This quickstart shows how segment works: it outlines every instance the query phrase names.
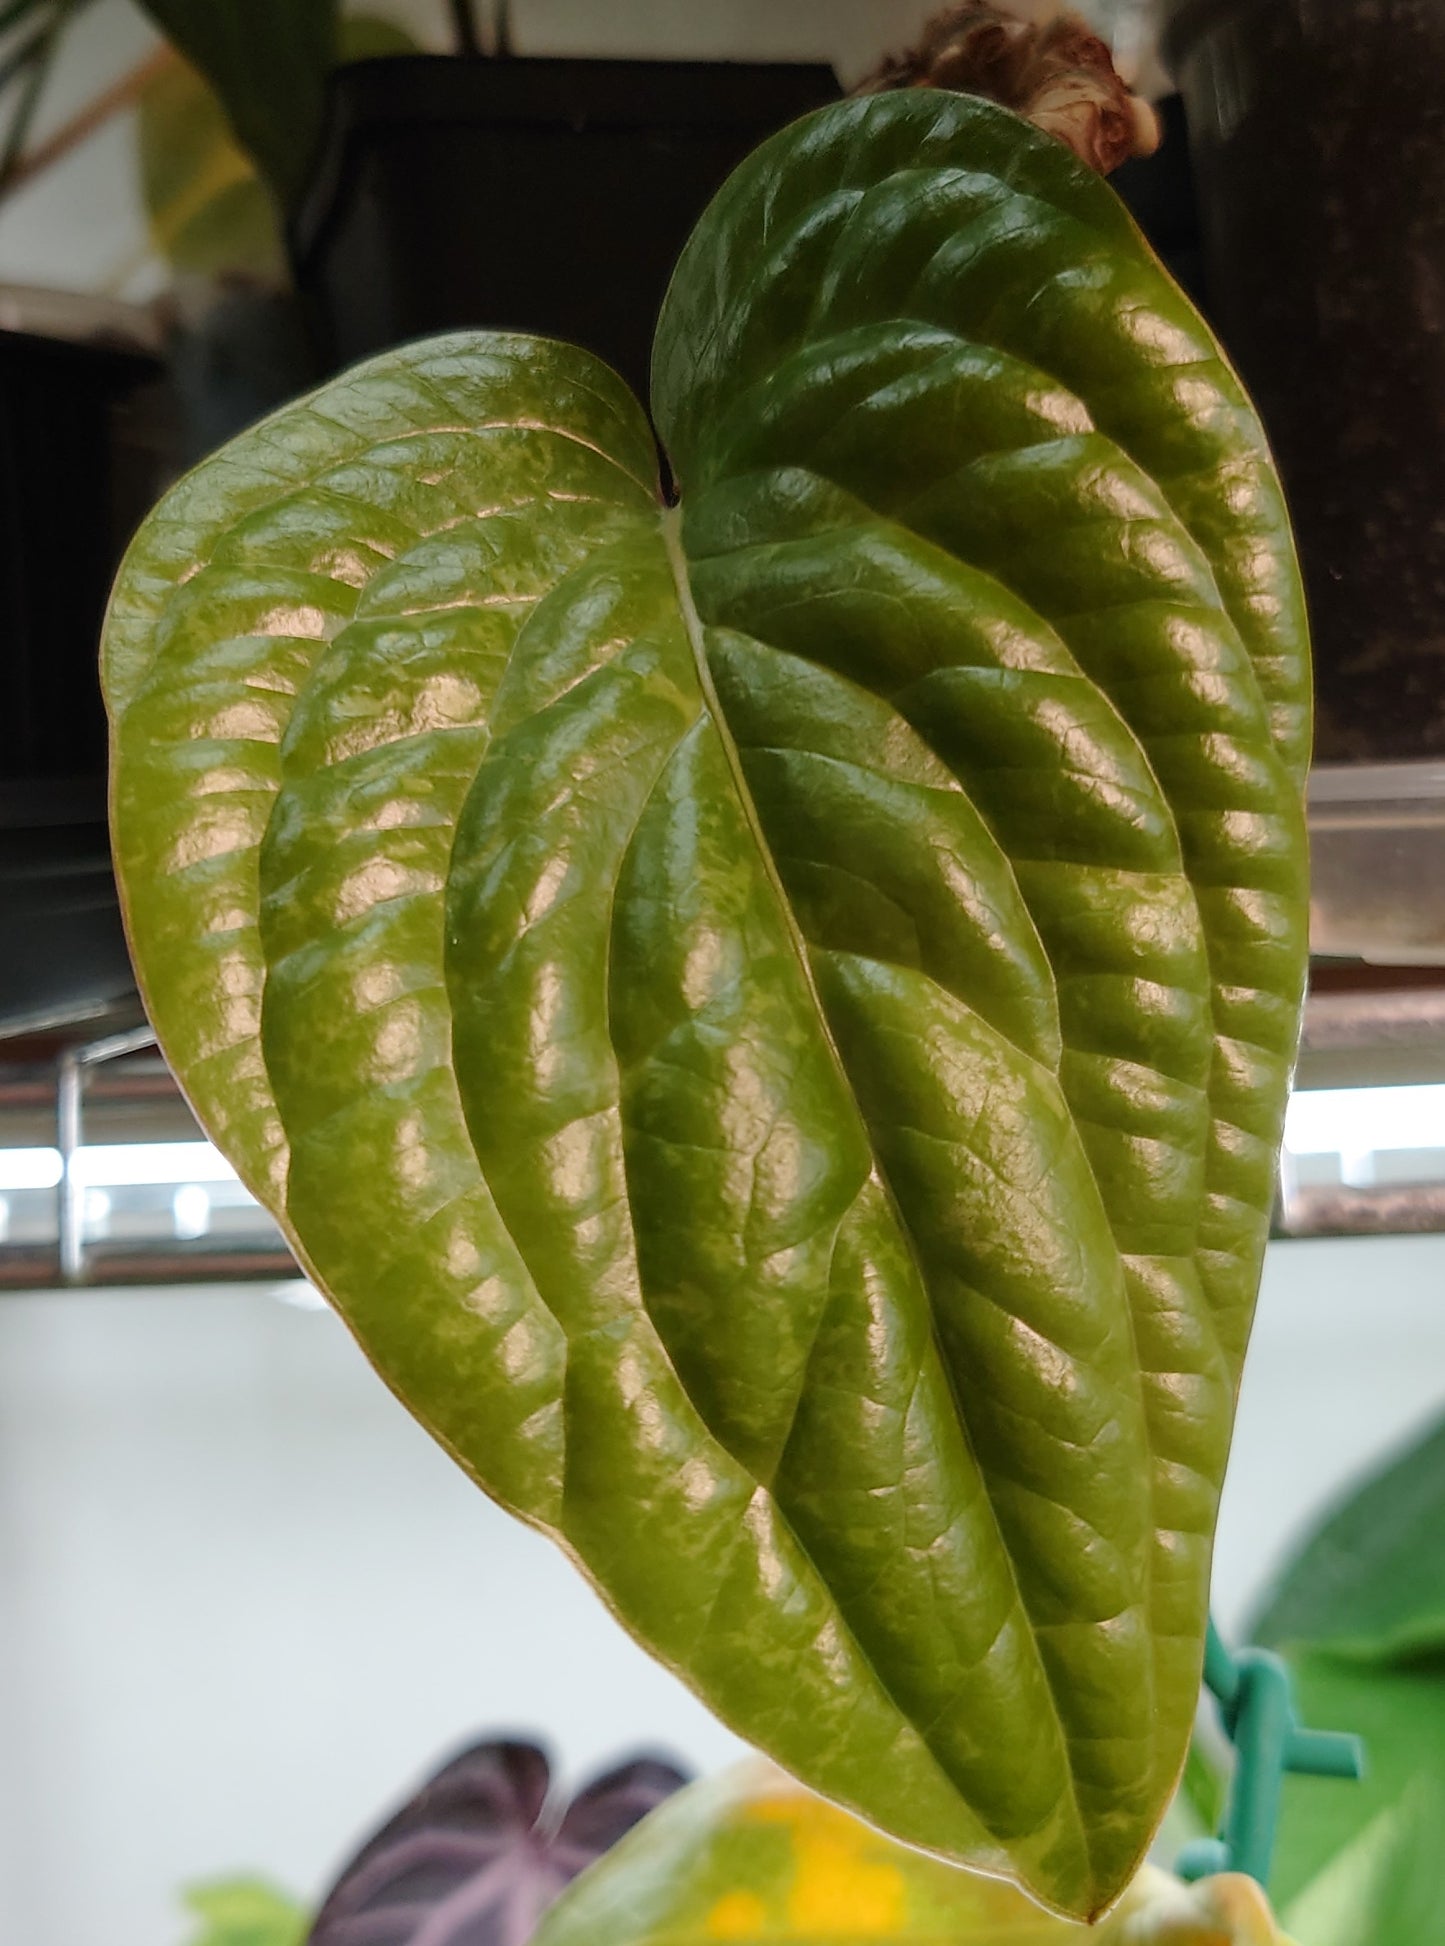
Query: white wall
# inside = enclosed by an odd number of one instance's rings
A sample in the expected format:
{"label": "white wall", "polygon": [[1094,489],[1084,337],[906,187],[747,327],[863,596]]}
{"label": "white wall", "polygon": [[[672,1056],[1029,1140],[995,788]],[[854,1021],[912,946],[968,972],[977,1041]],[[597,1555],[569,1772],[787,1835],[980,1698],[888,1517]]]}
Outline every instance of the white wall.
{"label": "white wall", "polygon": [[[126,112],[109,120],[88,140],[0,203],[0,283],[89,291],[142,300],[154,295],[165,275],[150,256],[140,192],[134,116]],[[98,0],[69,27],[44,91],[32,140],[45,140],[159,46],[159,38],[128,0]]]}
{"label": "white wall", "polygon": [[620,1632],[552,1547],[491,1508],[393,1402],[331,1314],[304,1314],[253,1288],[22,1298],[0,1304],[0,1941],[36,1946],[165,1946],[178,1931],[172,1897],[178,1881],[250,1864],[309,1891],[369,1819],[448,1744],[477,1730],[542,1728],[575,1774],[643,1741],[665,1739],[701,1765],[725,1760],[732,1740]]}
{"label": "white wall", "polygon": [[1245,1375],[1215,1557],[1213,1606],[1227,1634],[1242,1628],[1273,1564],[1282,1565],[1301,1526],[1335,1499],[1352,1476],[1419,1432],[1445,1408],[1445,1237],[1401,1237],[1382,1239],[1321,1240],[1274,1245],[1269,1254]]}
{"label": "white wall", "polygon": [[[495,1727],[542,1731],[573,1777],[643,1742],[666,1744],[702,1768],[726,1761],[734,1741],[626,1638],[552,1548],[491,1508],[406,1418],[330,1315],[299,1312],[259,1289],[0,1297],[0,1940],[15,1946],[171,1946],[183,1934],[173,1892],[185,1880],[254,1866],[307,1893],[385,1804],[455,1739]],[[1270,1258],[1220,1545],[1217,1607],[1235,1624],[1272,1555],[1350,1470],[1445,1404],[1445,1239],[1280,1246]]]}

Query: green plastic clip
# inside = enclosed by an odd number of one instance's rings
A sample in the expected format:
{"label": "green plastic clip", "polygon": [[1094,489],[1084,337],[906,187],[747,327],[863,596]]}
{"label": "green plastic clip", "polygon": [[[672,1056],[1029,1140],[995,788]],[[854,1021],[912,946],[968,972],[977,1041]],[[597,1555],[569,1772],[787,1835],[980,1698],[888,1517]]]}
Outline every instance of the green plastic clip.
{"label": "green plastic clip", "polygon": [[1298,1723],[1290,1674],[1282,1659],[1267,1650],[1249,1647],[1232,1656],[1210,1621],[1206,1645],[1204,1683],[1216,1700],[1224,1729],[1235,1747],[1236,1761],[1221,1836],[1189,1843],[1182,1851],[1174,1867],[1181,1878],[1191,1880],[1227,1870],[1244,1873],[1267,1886],[1276,1837],[1283,1783],[1286,1772],[1360,1780],[1365,1768],[1363,1741],[1355,1735],[1304,1728]]}

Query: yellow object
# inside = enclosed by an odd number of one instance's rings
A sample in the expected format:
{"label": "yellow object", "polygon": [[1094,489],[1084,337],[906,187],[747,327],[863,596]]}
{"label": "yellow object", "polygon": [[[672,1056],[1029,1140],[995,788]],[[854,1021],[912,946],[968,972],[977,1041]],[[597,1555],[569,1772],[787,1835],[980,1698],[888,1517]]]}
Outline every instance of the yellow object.
{"label": "yellow object", "polygon": [[764,1762],[756,1760],[684,1790],[653,1814],[576,1885],[545,1920],[533,1946],[886,1946],[1169,1946],[1290,1946],[1257,1883],[1241,1874],[1222,1875],[1188,1884],[1150,1865],[1139,1873],[1114,1908],[1092,1927],[1052,1915],[1004,1880],[969,1872],[897,1843],[811,1793]]}

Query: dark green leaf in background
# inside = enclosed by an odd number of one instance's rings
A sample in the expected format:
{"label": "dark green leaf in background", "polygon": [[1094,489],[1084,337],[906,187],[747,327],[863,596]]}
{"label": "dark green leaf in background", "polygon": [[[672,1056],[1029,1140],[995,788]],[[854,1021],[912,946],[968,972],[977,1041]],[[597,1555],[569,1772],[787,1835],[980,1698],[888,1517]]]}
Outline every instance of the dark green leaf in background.
{"label": "dark green leaf in background", "polygon": [[1197,1695],[1213,1523],[1270,1205],[1304,970],[1306,900],[1300,799],[1309,699],[1299,589],[1278,489],[1240,387],[1109,191],[1051,139],[986,103],[918,91],[830,108],[768,143],[725,188],[686,252],[658,333],[655,406],[682,506],[660,504],[650,426],[617,379],[579,351],[520,337],[463,335],[387,355],[254,429],[177,487],[140,533],[117,588],[106,637],[118,857],[143,987],[169,1057],[207,1123],[405,1401],[496,1499],[562,1539],[628,1626],[735,1726],[798,1774],[909,1842],[1014,1875],[1062,1909],[1094,1912],[1128,1880],[1178,1778]]}
{"label": "dark green leaf in background", "polygon": [[1219,1831],[1223,1823],[1228,1801],[1228,1776],[1207,1743],[1197,1734],[1191,1741],[1180,1783],[1180,1806],[1193,1821],[1192,1836],[1210,1836]]}
{"label": "dark green leaf in background", "polygon": [[1294,1671],[1304,1722],[1359,1733],[1366,1743],[1367,1767],[1363,1783],[1342,1789],[1323,1779],[1288,1777],[1272,1885],[1280,1901],[1300,1900],[1302,1946],[1417,1946],[1433,1932],[1412,1930],[1404,1915],[1430,1907],[1434,1929],[1445,1906],[1445,1863],[1434,1827],[1427,1843],[1420,1839],[1425,1806],[1445,1806],[1445,1423],[1437,1421],[1327,1513],[1277,1579],[1254,1626],[1255,1639],[1284,1650]]}
{"label": "dark green leaf in background", "polygon": [[284,203],[300,190],[320,133],[327,76],[338,54],[338,0],[140,0],[143,10],[215,90],[226,111],[235,134]]}
{"label": "dark green leaf in background", "polygon": [[[216,91],[189,62],[177,60],[165,66],[150,80],[138,104],[138,132],[143,196],[153,245],[177,271],[211,277],[241,274],[273,283],[286,281],[286,258],[278,208],[250,157],[238,146],[230,120]],[[392,23],[367,16],[352,16],[338,23],[338,53],[346,61],[417,52],[415,40]]]}
{"label": "dark green leaf in background", "polygon": [[1445,1659],[1445,1421],[1444,1417],[1353,1492],[1315,1530],[1278,1579],[1252,1630],[1255,1639],[1268,1646],[1303,1644],[1378,1658],[1436,1654]]}
{"label": "dark green leaf in background", "polygon": [[1426,1946],[1445,1935],[1445,1866],[1441,1860],[1440,1833],[1445,1817],[1445,1789],[1438,1778],[1416,1776],[1397,1801],[1378,1811],[1326,1865],[1290,1908],[1289,1924],[1303,1946]]}
{"label": "dark green leaf in background", "polygon": [[[1416,1784],[1445,1794],[1445,1657],[1407,1666],[1373,1665],[1318,1652],[1291,1656],[1302,1720],[1323,1727],[1346,1729],[1364,1738],[1368,1764],[1363,1781],[1345,1788],[1333,1780],[1291,1776],[1287,1780],[1270,1890],[1283,1910],[1376,1819],[1399,1805]],[[1445,1870],[1437,1843],[1431,1859],[1442,1907],[1445,1911]]]}
{"label": "dark green leaf in background", "polygon": [[158,252],[178,271],[205,276],[241,273],[276,282],[285,277],[285,255],[275,203],[250,161],[237,144],[217,96],[191,65],[175,60],[152,78],[138,104],[138,135],[142,189],[151,240]]}

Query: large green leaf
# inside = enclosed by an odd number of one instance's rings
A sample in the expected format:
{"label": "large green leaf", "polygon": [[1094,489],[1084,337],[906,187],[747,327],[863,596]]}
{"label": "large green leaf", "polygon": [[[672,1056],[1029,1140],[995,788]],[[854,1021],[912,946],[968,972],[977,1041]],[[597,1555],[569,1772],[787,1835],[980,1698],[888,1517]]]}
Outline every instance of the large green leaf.
{"label": "large green leaf", "polygon": [[1047,1914],[1007,1882],[975,1875],[906,1849],[756,1763],[689,1788],[651,1815],[566,1892],[533,1936],[536,1946],[777,1946],[1072,1946],[1289,1946],[1257,1885],[1229,1874],[1189,1886],[1146,1864],[1107,1918],[1092,1930]]}
{"label": "large green leaf", "polygon": [[106,628],[117,854],[141,979],[165,1048],[205,1123],[281,1221],[390,1384],[490,1494],[564,1542],[626,1624],[734,1725],[802,1777],[916,1845],[1015,1875],[1063,1909],[1095,1911],[1129,1879],[1179,1774],[1198,1687],[1212,1527],[1265,1232],[1304,967],[1305,886],[1299,787],[1309,704],[1299,592],[1277,485],[1240,386],[1107,189],[1049,138],[988,104],[921,91],[830,108],[768,143],[725,188],[684,255],[659,332],[655,407],[682,504],[660,503],[651,428],[618,380],[581,352],[527,338],[466,334],[387,354],[245,435],[174,490],[134,542]]}

